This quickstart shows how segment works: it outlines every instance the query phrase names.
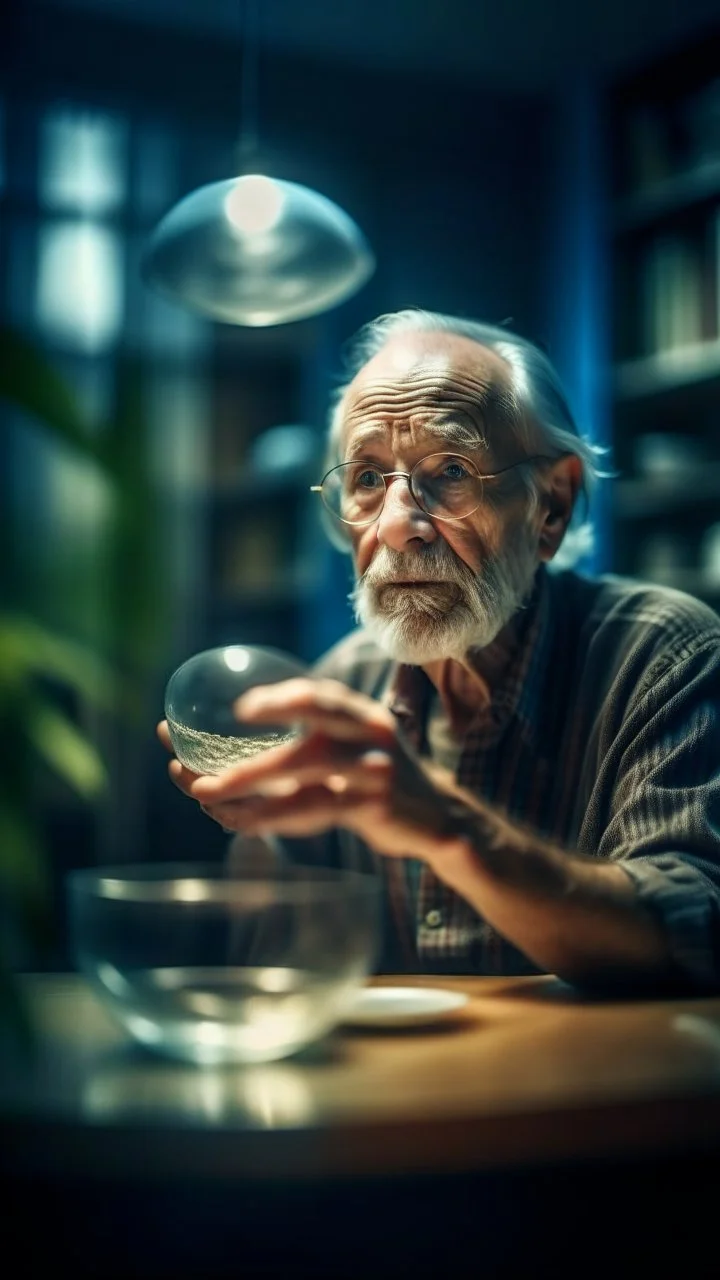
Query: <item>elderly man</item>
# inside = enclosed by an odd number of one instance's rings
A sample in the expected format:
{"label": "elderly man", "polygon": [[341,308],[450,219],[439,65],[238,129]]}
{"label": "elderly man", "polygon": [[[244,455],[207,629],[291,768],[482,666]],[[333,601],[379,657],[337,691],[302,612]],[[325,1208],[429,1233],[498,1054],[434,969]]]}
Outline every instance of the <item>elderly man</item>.
{"label": "elderly man", "polygon": [[578,434],[556,374],[541,350],[503,329],[412,310],[380,318],[361,333],[351,379],[338,396],[330,431],[331,465],[318,489],[335,539],[349,546],[355,569],[354,603],[360,627],[319,662],[314,678],[251,691],[236,706],[243,720],[304,725],[304,734],[214,778],[194,776],[173,760],[172,779],[229,831],[307,841],[304,852],[351,861],[363,849],[379,867],[386,886],[383,970],[494,973],[550,971],[580,986],[707,990],[720,980],[720,620],[708,607],[680,593],[613,577],[591,579],[557,565],[577,530],[579,509],[597,473],[594,451]]}

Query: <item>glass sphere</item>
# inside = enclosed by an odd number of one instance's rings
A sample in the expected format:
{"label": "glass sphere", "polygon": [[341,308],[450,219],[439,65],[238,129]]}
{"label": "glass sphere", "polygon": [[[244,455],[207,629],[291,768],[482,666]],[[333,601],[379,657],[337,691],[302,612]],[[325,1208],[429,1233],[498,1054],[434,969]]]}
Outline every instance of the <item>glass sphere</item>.
{"label": "glass sphere", "polygon": [[142,272],[147,282],[174,300],[212,319],[252,327],[275,325],[307,318],[332,308],[357,291],[375,271],[375,255],[355,222],[331,200],[304,186],[254,173],[209,184],[186,196],[166,214],[154,232],[143,255]]}
{"label": "glass sphere", "polygon": [[233,645],[210,649],[194,655],[177,669],[168,682],[165,694],[165,714],[175,754],[186,767],[196,773],[214,774],[267,748],[292,739],[293,731],[286,725],[248,724],[239,722],[232,711],[235,700],[254,686],[273,684],[307,674],[307,666],[294,657],[276,649],[243,645]]}

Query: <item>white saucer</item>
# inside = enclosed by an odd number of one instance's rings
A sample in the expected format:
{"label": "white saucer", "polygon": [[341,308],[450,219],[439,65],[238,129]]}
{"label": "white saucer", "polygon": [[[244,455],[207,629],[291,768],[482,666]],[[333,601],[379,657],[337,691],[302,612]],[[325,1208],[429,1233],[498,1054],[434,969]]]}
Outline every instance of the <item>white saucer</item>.
{"label": "white saucer", "polygon": [[467,1003],[469,998],[466,994],[450,990],[434,988],[377,986],[365,988],[359,992],[343,1019],[344,1024],[355,1026],[399,1027],[431,1024],[448,1017]]}

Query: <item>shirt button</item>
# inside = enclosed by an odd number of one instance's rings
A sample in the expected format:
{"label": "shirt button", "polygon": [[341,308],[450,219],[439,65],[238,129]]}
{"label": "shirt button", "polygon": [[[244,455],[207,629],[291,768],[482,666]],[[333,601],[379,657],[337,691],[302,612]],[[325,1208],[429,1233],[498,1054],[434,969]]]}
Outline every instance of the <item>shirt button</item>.
{"label": "shirt button", "polygon": [[443,921],[442,913],[436,909],[432,909],[426,913],[424,922],[427,927],[433,929],[439,928],[442,925]]}

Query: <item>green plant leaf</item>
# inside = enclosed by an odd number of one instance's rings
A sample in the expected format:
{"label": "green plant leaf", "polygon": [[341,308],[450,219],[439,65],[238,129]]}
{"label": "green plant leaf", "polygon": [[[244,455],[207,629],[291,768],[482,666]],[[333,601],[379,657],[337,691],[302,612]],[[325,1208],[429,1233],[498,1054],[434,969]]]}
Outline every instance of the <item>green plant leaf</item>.
{"label": "green plant leaf", "polygon": [[0,397],[34,416],[42,429],[51,429],[54,435],[98,462],[102,461],[100,445],[91,433],[66,382],[43,353],[17,331],[7,326],[0,326]]}
{"label": "green plant leaf", "polygon": [[36,907],[46,899],[48,886],[47,870],[44,849],[35,824],[11,796],[0,796],[0,879],[8,896]]}
{"label": "green plant leaf", "polygon": [[30,678],[43,677],[57,680],[84,697],[96,707],[111,711],[125,707],[132,710],[133,686],[96,652],[87,646],[58,635],[25,615],[0,615],[0,692],[3,685],[17,688],[20,684],[27,684]]}
{"label": "green plant leaf", "polygon": [[37,1052],[39,1044],[38,1029],[35,1022],[21,982],[0,950],[0,1027],[2,1042],[9,1047],[17,1050],[30,1065]]}
{"label": "green plant leaf", "polygon": [[68,717],[55,707],[37,697],[27,699],[25,731],[38,753],[56,773],[66,781],[74,791],[87,800],[93,800],[107,788],[108,779],[104,764],[95,748]]}

